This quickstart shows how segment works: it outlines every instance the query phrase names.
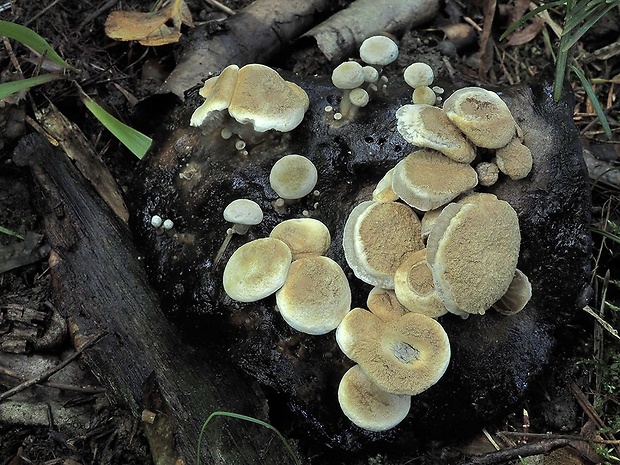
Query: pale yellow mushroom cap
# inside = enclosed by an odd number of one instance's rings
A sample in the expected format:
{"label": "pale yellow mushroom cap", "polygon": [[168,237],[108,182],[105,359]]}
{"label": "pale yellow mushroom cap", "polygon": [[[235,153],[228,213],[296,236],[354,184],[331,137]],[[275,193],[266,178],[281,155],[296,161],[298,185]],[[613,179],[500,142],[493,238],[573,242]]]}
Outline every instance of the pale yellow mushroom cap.
{"label": "pale yellow mushroom cap", "polygon": [[231,299],[243,302],[253,302],[264,298],[276,292],[285,282],[291,263],[291,251],[285,243],[275,238],[262,238],[244,244],[235,251],[227,262],[223,275],[223,285],[225,291]]}
{"label": "pale yellow mushroom cap", "polygon": [[433,385],[445,374],[450,358],[450,346],[447,334],[441,325],[435,320],[422,314],[410,312],[396,319],[385,322],[370,312],[360,308],[355,308],[348,313],[337,328],[336,339],[339,346],[346,356],[358,363],[367,376],[381,389],[387,392],[403,395],[417,395]]}
{"label": "pale yellow mushroom cap", "polygon": [[372,65],[385,66],[397,59],[399,50],[397,44],[392,40],[384,36],[375,36],[367,38],[363,41],[360,47],[360,57],[364,62]]}
{"label": "pale yellow mushroom cap", "polygon": [[220,74],[207,80],[199,93],[205,100],[202,105],[195,110],[190,120],[190,126],[199,126],[214,112],[225,110],[229,107],[237,83],[237,79],[239,68],[237,65],[228,65]]}
{"label": "pale yellow mushroom cap", "polygon": [[393,191],[407,204],[419,210],[426,211],[438,208],[460,195],[474,188],[478,181],[476,172],[470,165],[456,162],[434,150],[422,149],[410,154],[399,162],[394,169],[392,184]]}
{"label": "pale yellow mushroom cap", "polygon": [[417,146],[434,149],[439,151],[456,162],[465,163],[471,163],[475,157],[475,150],[459,129],[450,120],[442,109],[427,104],[408,104],[399,108],[396,113],[398,130],[405,140]]}
{"label": "pale yellow mushroom cap", "polygon": [[499,177],[499,169],[497,164],[493,162],[481,162],[476,165],[475,169],[478,176],[479,184],[486,187],[490,186],[496,183]]}
{"label": "pale yellow mushroom cap", "polygon": [[387,393],[376,386],[364,372],[359,365],[354,365],[344,375],[339,385],[338,392],[338,400],[343,413],[357,426],[369,431],[385,431],[398,425],[408,414],[411,404],[411,396]]}
{"label": "pale yellow mushroom cap", "polygon": [[408,256],[401,264],[395,273],[394,280],[395,286],[394,291],[399,302],[410,311],[424,314],[433,318],[438,318],[448,312],[436,291],[434,284],[433,275],[426,261],[426,251],[423,249]]}
{"label": "pale yellow mushroom cap", "polygon": [[318,174],[315,165],[307,158],[303,156],[295,154],[290,154],[279,159],[273,166],[270,172],[269,181],[272,188],[281,198],[291,200],[296,199],[300,199],[309,194],[315,188],[318,178]]}
{"label": "pale yellow mushroom cap", "polygon": [[517,268],[514,277],[510,284],[508,289],[504,295],[496,302],[493,305],[496,311],[505,315],[512,315],[518,313],[524,308],[531,298],[532,294],[532,289],[530,281],[525,274],[518,269]]}
{"label": "pale yellow mushroom cap", "polygon": [[533,164],[533,160],[531,152],[528,147],[523,144],[516,138],[515,138],[505,146],[496,150],[496,162],[498,167],[501,172],[507,175],[512,179],[517,180],[525,178],[531,171]]}
{"label": "pale yellow mushroom cap", "polygon": [[478,193],[469,196],[459,202],[446,205],[437,219],[428,238],[427,245],[427,261],[432,270],[435,286],[447,310],[454,313],[482,314],[505,294],[514,276],[520,248],[520,233],[517,213],[507,202],[497,199],[494,195]]}
{"label": "pale yellow mushroom cap", "polygon": [[414,104],[422,104],[433,105],[436,103],[437,97],[434,91],[430,87],[426,86],[418,87],[413,91],[412,100]]}
{"label": "pale yellow mushroom cap", "polygon": [[237,84],[228,109],[229,114],[241,124],[252,124],[254,131],[261,132],[272,130],[283,132],[291,131],[300,124],[309,105],[309,98],[305,91],[300,87],[292,82],[286,81],[273,69],[260,64],[250,64],[241,68],[238,73]]}
{"label": "pale yellow mushroom cap", "polygon": [[425,211],[423,216],[421,220],[422,232],[422,236],[425,241],[427,239],[437,218],[441,212],[442,208],[441,207],[436,209]]}
{"label": "pale yellow mushroom cap", "polygon": [[270,233],[270,237],[274,237],[281,240],[288,245],[291,250],[293,261],[309,256],[325,254],[329,247],[331,242],[331,236],[329,231],[325,224],[318,220],[311,218],[300,218],[286,220],[276,225]]}
{"label": "pale yellow mushroom cap", "polygon": [[434,73],[432,69],[427,63],[418,62],[410,65],[404,70],[403,76],[406,83],[411,87],[415,89],[422,87],[430,87],[434,79]]}
{"label": "pale yellow mushroom cap", "polygon": [[373,191],[372,196],[372,200],[382,202],[392,202],[398,200],[399,197],[394,192],[392,188],[392,184],[393,174],[394,168],[388,170],[381,180],[378,183]]}
{"label": "pale yellow mushroom cap", "polygon": [[364,69],[359,63],[352,61],[348,61],[342,63],[336,67],[332,73],[332,82],[334,86],[340,89],[354,89],[362,85],[365,79]]}
{"label": "pale yellow mushroom cap", "polygon": [[409,311],[398,301],[395,291],[378,287],[373,287],[368,296],[367,301],[367,306],[370,311],[384,321],[389,321],[400,317]]}
{"label": "pale yellow mushroom cap", "polygon": [[419,220],[411,208],[404,204],[393,202],[388,203],[368,201],[360,204],[353,209],[345,225],[343,236],[343,246],[347,262],[357,277],[363,281],[373,285],[385,288],[394,288],[393,275],[396,269],[407,254],[422,248],[421,227]]}
{"label": "pale yellow mushroom cap", "polygon": [[291,265],[284,285],[276,293],[276,302],[279,312],[287,323],[296,330],[313,335],[325,334],[337,327],[350,309],[351,303],[351,292],[347,278],[340,266],[334,261],[327,257],[321,256],[311,256],[296,260]]}
{"label": "pale yellow mushroom cap", "polygon": [[358,107],[365,107],[368,103],[370,98],[368,92],[361,88],[354,88],[349,94],[349,99],[352,104]]}
{"label": "pale yellow mushroom cap", "polygon": [[255,202],[249,199],[238,199],[234,200],[226,206],[223,212],[223,216],[225,220],[240,226],[241,230],[237,229],[234,231],[241,234],[246,233],[249,226],[259,224],[263,219],[263,212],[260,206]]}
{"label": "pale yellow mushroom cap", "polygon": [[516,135],[517,126],[508,107],[502,99],[494,92],[478,87],[466,87],[456,91],[444,101],[443,108],[449,118],[469,139],[472,143],[479,147],[495,149],[505,146]]}

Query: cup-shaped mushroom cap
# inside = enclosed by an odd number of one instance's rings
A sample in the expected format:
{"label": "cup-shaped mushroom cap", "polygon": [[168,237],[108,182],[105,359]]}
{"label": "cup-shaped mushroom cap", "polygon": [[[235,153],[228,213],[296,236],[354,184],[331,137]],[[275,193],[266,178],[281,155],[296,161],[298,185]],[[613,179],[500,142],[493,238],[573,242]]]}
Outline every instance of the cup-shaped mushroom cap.
{"label": "cup-shaped mushroom cap", "polygon": [[239,67],[236,65],[229,65],[218,76],[207,79],[199,94],[206,99],[201,106],[196,109],[192,115],[190,122],[190,126],[200,126],[213,112],[225,110],[229,107],[237,82]]}
{"label": "cup-shaped mushroom cap", "polygon": [[447,205],[437,219],[428,238],[427,245],[427,261],[432,270],[435,286],[447,310],[454,313],[482,314],[505,294],[514,276],[520,248],[520,232],[517,214],[509,203],[497,199],[494,195],[478,193],[469,196],[459,202]]}
{"label": "cup-shaped mushroom cap", "polygon": [[264,132],[272,129],[277,131],[284,132],[290,131],[300,124],[309,105],[309,98],[305,91],[297,85],[283,79],[274,69],[258,64],[250,64],[241,68],[238,73],[237,84],[228,109],[229,114],[241,124],[252,124],[254,130],[258,132]]}
{"label": "cup-shaped mushroom cap", "polygon": [[497,149],[495,159],[498,167],[501,172],[507,175],[512,179],[517,180],[525,178],[530,173],[533,163],[531,152],[528,147],[522,144],[516,137],[504,147]]}
{"label": "cup-shaped mushroom cap", "polygon": [[393,174],[394,168],[388,170],[381,180],[378,183],[372,194],[372,200],[380,202],[392,202],[397,201],[399,197],[395,193],[392,188],[392,184]]}
{"label": "cup-shaped mushroom cap", "polygon": [[276,225],[270,233],[270,237],[274,237],[281,240],[288,245],[291,250],[293,261],[309,256],[322,255],[328,250],[331,242],[331,236],[329,231],[325,224],[318,220],[311,218],[300,218],[286,220]]}
{"label": "cup-shaped mushroom cap", "polygon": [[430,87],[434,79],[434,73],[432,69],[427,63],[417,62],[408,66],[405,70],[403,76],[406,83],[411,87],[415,89],[422,87]]}
{"label": "cup-shaped mushroom cap", "polygon": [[350,214],[345,226],[343,234],[343,245],[346,261],[356,276],[361,280],[372,285],[390,289],[394,287],[393,278],[394,272],[406,255],[423,247],[420,222],[413,210],[405,204],[393,202],[386,203],[382,202],[366,201],[355,207]]}
{"label": "cup-shaped mushroom cap", "polygon": [[389,64],[396,60],[399,52],[397,44],[389,38],[384,36],[372,36],[363,41],[360,47],[360,58],[366,63],[371,65],[384,66]]}
{"label": "cup-shaped mushroom cap", "polygon": [[368,92],[361,88],[354,88],[349,94],[349,99],[351,103],[355,106],[360,107],[365,107],[368,103],[370,98]]}
{"label": "cup-shaped mushroom cap", "polygon": [[424,314],[433,318],[437,318],[448,313],[435,288],[432,272],[426,260],[426,251],[423,249],[408,256],[401,264],[395,273],[394,280],[395,285],[394,290],[399,302],[410,311]]}
{"label": "cup-shaped mushroom cap", "polygon": [[494,92],[478,87],[466,87],[456,91],[444,101],[443,108],[449,118],[470,140],[474,144],[479,147],[495,149],[505,146],[515,136],[517,129],[516,123],[509,109],[503,100]]}
{"label": "cup-shaped mushroom cap", "polygon": [[493,305],[496,311],[505,315],[512,315],[519,312],[524,308],[531,298],[532,294],[532,289],[531,284],[528,278],[524,273],[517,269],[506,293],[496,302]]}
{"label": "cup-shaped mushroom cap", "polygon": [[492,185],[496,183],[499,177],[499,170],[498,165],[494,162],[481,162],[476,165],[475,169],[478,175],[478,180],[480,185],[487,187]]}
{"label": "cup-shaped mushroom cap", "polygon": [[396,113],[398,130],[405,140],[415,145],[437,150],[453,160],[462,163],[471,163],[475,157],[475,149],[456,126],[449,120],[445,112],[440,108],[424,104],[408,104],[399,108]]}
{"label": "cup-shaped mushroom cap", "polygon": [[298,331],[313,335],[321,335],[333,330],[337,327],[350,309],[351,303],[351,292],[347,278],[340,266],[334,261],[327,257],[321,256],[311,256],[294,261],[291,265],[285,283],[276,293],[276,302],[279,312],[287,323]]}
{"label": "cup-shaped mushroom cap", "polygon": [[230,298],[242,302],[255,302],[272,294],[282,287],[285,282],[292,260],[291,251],[285,243],[275,238],[262,238],[247,243],[238,248],[229,259],[223,272],[223,288]]}
{"label": "cup-shaped mushroom cap", "polygon": [[227,205],[224,210],[223,216],[226,221],[244,226],[249,226],[259,224],[263,219],[263,212],[260,206],[254,201],[247,199],[236,199]]}
{"label": "cup-shaped mushroom cap", "polygon": [[423,314],[410,312],[398,318],[385,322],[370,312],[360,308],[355,308],[348,313],[337,328],[336,339],[339,346],[346,356],[355,361],[379,388],[390,393],[405,395],[417,395],[435,384],[444,374],[450,359],[450,346],[447,334],[441,325],[435,320]]}
{"label": "cup-shaped mushroom cap", "polygon": [[411,206],[422,211],[428,211],[439,207],[449,202],[461,194],[474,188],[478,181],[476,172],[470,165],[456,162],[438,152],[432,150],[422,149],[410,154],[399,162],[394,169],[392,187],[395,193],[405,202]]}
{"label": "cup-shaped mushroom cap", "polygon": [[315,165],[307,158],[303,156],[295,154],[291,154],[280,158],[273,166],[270,173],[269,180],[271,187],[281,198],[291,200],[296,199],[300,199],[309,194],[315,188],[318,178],[318,174]]}
{"label": "cup-shaped mushroom cap", "polygon": [[336,67],[332,73],[332,82],[336,88],[345,90],[354,89],[362,85],[365,80],[365,75],[363,67],[359,63],[352,61],[348,61],[342,63]]}
{"label": "cup-shaped mushroom cap", "polygon": [[411,396],[387,393],[374,384],[364,372],[359,365],[354,365],[344,375],[339,385],[338,392],[338,401],[343,412],[349,419],[353,423],[359,427],[369,431],[385,431],[398,425],[408,414],[411,404]]}
{"label": "cup-shaped mushroom cap", "polygon": [[409,311],[398,301],[395,291],[378,287],[373,287],[368,296],[367,301],[367,306],[370,311],[384,321],[388,321],[399,318]]}

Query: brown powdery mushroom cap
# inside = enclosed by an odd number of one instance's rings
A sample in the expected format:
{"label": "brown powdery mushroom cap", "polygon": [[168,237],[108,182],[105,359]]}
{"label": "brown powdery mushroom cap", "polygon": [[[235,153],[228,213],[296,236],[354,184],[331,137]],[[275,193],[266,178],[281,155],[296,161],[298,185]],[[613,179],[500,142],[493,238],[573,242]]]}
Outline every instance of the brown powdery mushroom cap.
{"label": "brown powdery mushroom cap", "polygon": [[315,165],[307,158],[303,156],[295,154],[290,154],[279,159],[273,166],[270,172],[269,181],[272,188],[282,199],[293,200],[300,199],[309,194],[315,188],[318,178],[318,174]]}
{"label": "brown powdery mushroom cap", "polygon": [[396,43],[387,37],[383,36],[373,36],[364,40],[361,45],[359,51],[360,57],[365,63],[382,67],[391,63],[397,59],[399,51]]}
{"label": "brown powdery mushroom cap", "polygon": [[285,243],[275,238],[262,238],[244,244],[235,251],[227,262],[223,275],[223,285],[225,291],[231,299],[242,302],[255,302],[272,294],[282,287],[287,277],[292,258],[291,251]]}
{"label": "brown powdery mushroom cap", "polygon": [[481,162],[476,165],[475,169],[477,173],[478,177],[479,184],[486,187],[490,186],[494,184],[498,181],[499,175],[499,170],[498,165],[494,162]]}
{"label": "brown powdery mushroom cap", "polygon": [[472,143],[479,147],[495,149],[505,146],[516,135],[517,126],[508,107],[497,93],[478,87],[466,87],[456,91],[444,101],[443,108],[448,117],[469,139]]}
{"label": "brown powdery mushroom cap", "polygon": [[399,302],[410,311],[424,314],[432,318],[437,318],[447,313],[447,311],[435,288],[432,272],[426,260],[426,250],[424,249],[410,255],[404,260],[396,271],[394,277],[395,288],[394,288],[395,294]]}
{"label": "brown powdery mushroom cap", "polygon": [[533,164],[533,158],[531,152],[528,147],[523,144],[516,137],[505,146],[496,150],[496,157],[495,159],[497,166],[501,172],[507,175],[514,180],[524,179],[531,171]]}
{"label": "brown powdery mushroom cap", "polygon": [[365,430],[378,432],[390,429],[399,424],[408,415],[411,405],[411,396],[387,393],[379,388],[364,372],[359,365],[354,365],[345,373],[338,387],[338,401],[343,412],[352,423]]}
{"label": "brown powdery mushroom cap", "polygon": [[191,117],[190,125],[198,127],[214,112],[219,112],[225,110],[229,107],[236,86],[239,69],[238,65],[229,65],[218,76],[208,79],[199,93],[205,100],[202,105],[195,110]]}
{"label": "brown powdery mushroom cap", "polygon": [[434,150],[422,149],[410,154],[398,163],[394,169],[392,187],[395,193],[407,204],[421,211],[428,211],[439,207],[449,202],[457,196],[474,188],[478,181],[476,172],[470,165],[456,162]]}
{"label": "brown powdery mushroom cap", "polygon": [[345,226],[343,234],[343,245],[346,261],[356,276],[361,280],[372,285],[390,289],[394,287],[393,276],[396,269],[406,255],[423,247],[420,222],[413,210],[405,204],[393,202],[386,203],[382,202],[366,201],[355,207],[350,214]]}
{"label": "brown powdery mushroom cap", "polygon": [[305,91],[300,87],[292,82],[286,81],[273,69],[260,64],[250,64],[241,68],[238,73],[237,84],[228,109],[229,114],[241,124],[251,124],[255,132],[264,132],[272,129],[281,132],[289,132],[300,124],[309,105],[309,98]]}
{"label": "brown powdery mushroom cap", "polygon": [[471,163],[476,156],[474,148],[459,129],[450,120],[442,109],[427,104],[408,104],[399,108],[396,113],[398,130],[405,140],[415,145],[437,150],[458,163]]}
{"label": "brown powdery mushroom cap", "polygon": [[291,249],[293,261],[309,256],[322,255],[328,250],[331,242],[331,236],[329,230],[321,221],[311,218],[287,219],[274,227],[269,236],[282,240]]}
{"label": "brown powdery mushroom cap", "polygon": [[450,346],[447,334],[441,325],[435,320],[422,314],[409,312],[399,318],[384,322],[379,317],[364,309],[356,308],[349,312],[338,327],[336,333],[336,340],[343,353],[358,364],[366,374],[380,389],[394,394],[407,395],[417,395],[433,385],[444,375],[450,360]]}
{"label": "brown powdery mushroom cap", "polygon": [[378,287],[373,287],[368,296],[367,301],[367,307],[371,312],[385,322],[400,318],[403,315],[409,311],[398,301],[395,291]]}
{"label": "brown powdery mushroom cap", "polygon": [[512,315],[518,313],[524,308],[531,298],[532,294],[532,289],[530,281],[524,273],[517,269],[513,278],[506,292],[498,301],[493,304],[493,308],[498,312],[505,315]]}
{"label": "brown powdery mushroom cap", "polygon": [[340,266],[334,261],[327,257],[321,256],[311,256],[296,260],[291,265],[284,285],[276,293],[276,302],[278,310],[286,322],[292,327],[298,331],[313,335],[319,335],[324,334],[335,329],[350,310],[351,302],[351,292],[347,278]]}
{"label": "brown powdery mushroom cap", "polygon": [[497,199],[494,195],[478,193],[469,196],[458,202],[447,205],[437,219],[428,238],[426,251],[427,261],[432,271],[436,289],[448,311],[458,314],[482,314],[505,294],[514,276],[520,248],[520,231],[516,212],[507,202]]}

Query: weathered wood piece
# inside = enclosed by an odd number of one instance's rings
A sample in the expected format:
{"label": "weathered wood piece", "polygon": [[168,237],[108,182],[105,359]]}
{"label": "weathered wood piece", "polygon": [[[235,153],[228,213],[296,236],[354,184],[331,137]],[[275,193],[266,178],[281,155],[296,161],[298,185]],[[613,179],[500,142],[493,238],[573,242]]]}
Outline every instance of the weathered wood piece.
{"label": "weathered wood piece", "polygon": [[[198,435],[203,421],[213,410],[228,410],[265,419],[265,400],[244,376],[218,358],[188,347],[183,343],[182,336],[164,317],[156,295],[150,286],[126,225],[117,218],[83,178],[61,150],[53,147],[42,136],[32,135],[21,140],[15,154],[16,162],[30,165],[42,192],[40,207],[45,218],[46,233],[53,250],[50,261],[56,307],[69,319],[76,347],[92,336],[105,331],[105,336],[85,352],[85,358],[113,401],[123,404],[139,415],[143,408],[142,399],[151,397],[155,389],[166,412],[158,414],[172,423],[178,453],[186,463],[193,463]],[[271,433],[246,423],[219,422],[207,435],[207,446],[203,446],[203,464],[233,464],[255,463],[258,456],[264,464],[281,464],[282,451],[278,443],[264,450]],[[149,379],[148,389],[143,389]]]}

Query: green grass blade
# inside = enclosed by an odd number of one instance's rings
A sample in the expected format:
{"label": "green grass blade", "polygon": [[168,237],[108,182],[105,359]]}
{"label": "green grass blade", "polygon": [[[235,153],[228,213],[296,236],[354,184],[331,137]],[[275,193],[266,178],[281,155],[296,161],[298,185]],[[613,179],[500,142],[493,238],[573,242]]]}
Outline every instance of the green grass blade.
{"label": "green grass blade", "polygon": [[556,64],[554,85],[553,94],[554,101],[557,102],[560,100],[562,94],[566,73],[568,57],[568,52],[564,51],[560,48],[558,52]]}
{"label": "green grass blade", "polygon": [[596,227],[591,228],[592,232],[593,232],[598,234],[613,241],[613,242],[620,243],[620,237],[614,234]]}
{"label": "green grass blade", "polygon": [[571,65],[570,68],[578,77],[592,104],[596,114],[600,121],[604,131],[610,141],[612,137],[611,130],[607,119],[604,111],[590,83],[586,77],[580,69],[576,67]]}
{"label": "green grass blade", "polygon": [[6,234],[17,238],[23,240],[24,238],[25,237],[20,234],[7,228],[0,226],[0,233]]}
{"label": "green grass blade", "polygon": [[141,160],[149,149],[152,143],[152,139],[147,136],[123,123],[107,112],[80,89],[79,88],[80,97],[83,103],[104,126],[122,143],[133,153]]}
{"label": "green grass blade", "polygon": [[211,413],[205,421],[200,431],[198,441],[196,453],[196,465],[200,465],[200,452],[204,433],[211,419],[217,416],[224,416],[257,424],[266,428],[275,433],[282,442],[291,456],[296,465],[302,465],[299,459],[288,442],[280,432],[273,426],[261,420],[244,415],[231,412],[221,411],[216,411]]}
{"label": "green grass blade", "polygon": [[552,2],[544,4],[527,13],[522,17],[510,26],[508,28],[500,37],[500,41],[505,39],[509,35],[511,34],[520,27],[527,21],[542,12],[554,7],[562,5],[567,2],[564,0],[557,0]]}
{"label": "green grass blade", "polygon": [[0,100],[5,98],[8,96],[21,91],[29,89],[35,86],[43,84],[55,80],[60,79],[63,77],[56,74],[44,74],[39,76],[2,83],[0,85]]}
{"label": "green grass blade", "polygon": [[0,36],[5,36],[18,41],[31,48],[40,54],[45,55],[47,59],[64,68],[74,70],[76,69],[63,60],[55,51],[47,41],[35,32],[28,28],[14,23],[0,20]]}
{"label": "green grass blade", "polygon": [[615,2],[612,4],[607,6],[606,8],[602,9],[598,12],[594,12],[588,13],[593,16],[588,17],[588,20],[575,31],[568,34],[568,38],[564,44],[559,47],[568,50],[603,16],[610,11],[620,4],[620,2]]}

